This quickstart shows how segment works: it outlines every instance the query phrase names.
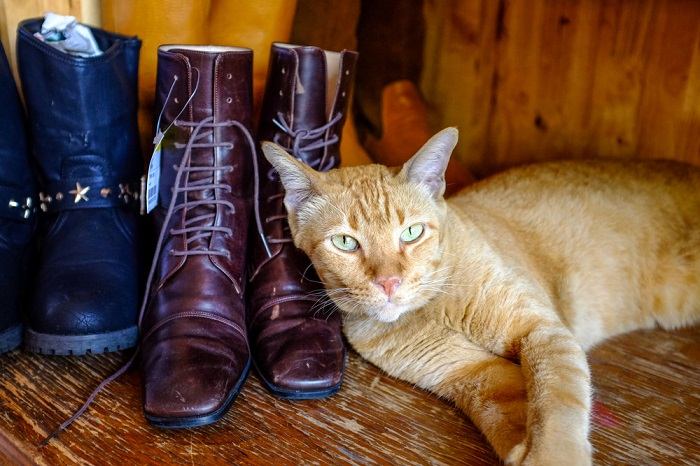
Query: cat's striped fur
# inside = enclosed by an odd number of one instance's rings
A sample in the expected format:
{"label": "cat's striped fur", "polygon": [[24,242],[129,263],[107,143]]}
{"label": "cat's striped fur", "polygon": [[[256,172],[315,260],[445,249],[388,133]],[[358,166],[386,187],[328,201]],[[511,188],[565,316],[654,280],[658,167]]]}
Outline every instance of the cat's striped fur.
{"label": "cat's striped fur", "polygon": [[[311,258],[332,299],[344,313],[344,327],[348,340],[361,355],[392,375],[454,401],[484,433],[500,457],[510,464],[571,465],[590,464],[589,424],[592,384],[584,350],[611,335],[656,325],[669,329],[695,322],[700,318],[700,169],[673,162],[555,162],[514,169],[476,184],[444,201],[444,169],[457,139],[457,131],[449,128],[434,136],[401,170],[376,165],[338,169],[325,174],[315,173],[271,144],[264,144],[265,154],[278,171],[287,191],[286,203],[294,240]],[[339,250],[329,239],[336,234],[350,235],[358,241],[360,248],[351,252]],[[417,242],[405,245],[399,239],[402,230],[418,222],[426,227]],[[391,300],[375,280],[389,275],[402,279]]]}

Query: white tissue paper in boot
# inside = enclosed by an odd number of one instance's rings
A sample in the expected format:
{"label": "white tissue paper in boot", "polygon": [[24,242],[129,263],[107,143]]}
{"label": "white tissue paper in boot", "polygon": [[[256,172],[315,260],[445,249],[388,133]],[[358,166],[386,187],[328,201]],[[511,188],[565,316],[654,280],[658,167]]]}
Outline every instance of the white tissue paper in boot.
{"label": "white tissue paper in boot", "polygon": [[102,53],[91,31],[88,27],[78,23],[75,17],[59,15],[49,12],[45,16],[40,32],[34,34],[38,39],[65,53],[76,56],[83,57],[91,57],[101,55]]}

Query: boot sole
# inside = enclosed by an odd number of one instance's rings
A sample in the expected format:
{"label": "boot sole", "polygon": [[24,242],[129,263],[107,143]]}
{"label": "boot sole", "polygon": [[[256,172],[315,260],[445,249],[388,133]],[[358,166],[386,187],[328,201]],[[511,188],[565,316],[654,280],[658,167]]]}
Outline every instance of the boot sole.
{"label": "boot sole", "polygon": [[98,354],[124,350],[136,346],[138,339],[138,327],[134,326],[123,330],[98,334],[84,335],[62,335],[46,334],[27,329],[25,335],[24,350],[45,355],[70,356],[77,356],[89,354]]}
{"label": "boot sole", "polygon": [[198,416],[186,417],[162,417],[154,416],[144,413],[145,417],[149,423],[156,427],[166,429],[178,429],[191,428],[208,425],[216,422],[222,418],[227,412],[239,394],[243,384],[247,378],[251,367],[251,358],[247,362],[239,380],[230,392],[222,406],[212,413]]}
{"label": "boot sole", "polygon": [[5,330],[0,333],[0,353],[3,353],[11,351],[19,347],[22,341],[22,325],[18,324]]}
{"label": "boot sole", "polygon": [[287,390],[270,384],[263,379],[263,381],[268,391],[278,398],[295,401],[321,399],[329,397],[337,393],[340,389],[342,385],[342,380],[336,385],[326,389],[314,391],[309,391]]}

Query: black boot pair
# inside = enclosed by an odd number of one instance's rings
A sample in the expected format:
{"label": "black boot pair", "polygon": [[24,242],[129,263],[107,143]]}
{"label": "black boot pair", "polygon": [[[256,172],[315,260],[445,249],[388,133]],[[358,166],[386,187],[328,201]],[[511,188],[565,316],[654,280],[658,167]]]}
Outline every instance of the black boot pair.
{"label": "black boot pair", "polygon": [[[138,338],[136,320],[139,297],[139,278],[137,232],[140,179],[142,165],[136,120],[137,102],[137,75],[140,44],[138,39],[91,29],[103,54],[90,57],[74,56],[59,50],[35,35],[40,30],[43,19],[30,19],[19,24],[17,42],[17,60],[28,116],[27,125],[4,50],[0,59],[0,269],[0,353],[20,346],[23,334],[26,350],[45,354],[75,355],[113,351],[134,346]],[[35,229],[37,233],[38,253],[30,268],[30,244]],[[24,323],[21,317],[24,307],[27,311]]]}

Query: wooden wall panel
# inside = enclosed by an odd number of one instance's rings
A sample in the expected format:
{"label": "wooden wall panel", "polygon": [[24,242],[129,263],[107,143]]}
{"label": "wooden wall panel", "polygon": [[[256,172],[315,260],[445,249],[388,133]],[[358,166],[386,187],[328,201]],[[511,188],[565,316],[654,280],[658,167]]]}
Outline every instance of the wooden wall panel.
{"label": "wooden wall panel", "polygon": [[638,151],[641,156],[675,158],[700,163],[700,2],[692,0],[668,2],[656,2],[648,38],[647,60],[643,76],[645,86],[638,113],[640,136]]}
{"label": "wooden wall panel", "polygon": [[429,0],[424,3],[424,12],[426,24],[423,73],[421,79],[421,90],[432,108],[432,123],[436,130],[448,126],[458,126],[460,130],[459,156],[473,170],[477,170],[487,163],[483,158],[485,154],[489,125],[489,118],[492,106],[492,88],[495,78],[496,43],[499,11],[499,2],[490,0],[464,2],[457,0],[446,1]]}
{"label": "wooden wall panel", "polygon": [[480,176],[506,167],[526,162],[556,158],[603,156],[614,157],[671,158],[700,164],[700,2],[696,0],[584,1],[567,0],[475,2],[446,2],[428,0],[425,8],[428,36],[426,66],[421,86],[427,100],[433,105],[435,128],[456,124],[462,132],[456,155]]}

